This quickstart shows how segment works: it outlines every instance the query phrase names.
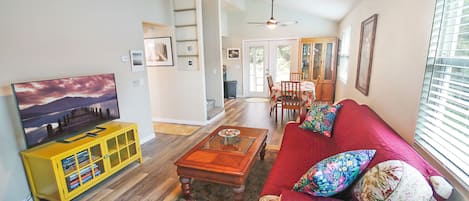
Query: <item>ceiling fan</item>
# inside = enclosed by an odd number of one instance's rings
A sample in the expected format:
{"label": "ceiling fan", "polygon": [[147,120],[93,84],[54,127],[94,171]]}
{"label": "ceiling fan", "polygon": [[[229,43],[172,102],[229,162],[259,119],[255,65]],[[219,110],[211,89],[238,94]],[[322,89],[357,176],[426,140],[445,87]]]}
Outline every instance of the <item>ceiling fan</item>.
{"label": "ceiling fan", "polygon": [[257,24],[266,25],[267,28],[271,29],[271,30],[276,28],[278,26],[285,26],[293,24],[297,24],[299,22],[295,20],[293,21],[291,21],[281,22],[277,20],[273,17],[273,0],[272,0],[271,9],[271,15],[270,19],[269,19],[265,22],[248,22],[248,24]]}

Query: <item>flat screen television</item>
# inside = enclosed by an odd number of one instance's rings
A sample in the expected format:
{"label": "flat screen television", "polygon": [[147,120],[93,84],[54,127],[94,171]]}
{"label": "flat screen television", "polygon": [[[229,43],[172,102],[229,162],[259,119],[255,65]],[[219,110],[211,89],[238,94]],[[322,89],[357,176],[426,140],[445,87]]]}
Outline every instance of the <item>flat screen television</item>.
{"label": "flat screen television", "polygon": [[120,118],[116,87],[114,74],[101,74],[95,75],[65,78],[12,84],[13,91],[15,96],[21,122],[24,132],[27,147],[29,148],[55,140],[61,140],[79,133],[96,128],[97,125],[116,119]]}

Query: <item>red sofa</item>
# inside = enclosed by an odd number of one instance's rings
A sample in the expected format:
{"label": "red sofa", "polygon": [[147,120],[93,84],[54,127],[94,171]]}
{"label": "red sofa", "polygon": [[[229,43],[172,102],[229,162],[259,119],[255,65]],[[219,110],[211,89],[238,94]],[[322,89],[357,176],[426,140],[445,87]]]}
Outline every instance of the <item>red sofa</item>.
{"label": "red sofa", "polygon": [[[375,112],[365,105],[360,105],[352,100],[344,100],[340,102],[343,106],[337,115],[333,130],[332,139],[316,133],[299,128],[300,123],[290,123],[286,125],[280,151],[263,188],[261,195],[278,195],[282,194],[282,201],[291,200],[335,200],[330,198],[313,197],[300,193],[291,191],[292,187],[298,180],[311,166],[325,158],[345,151],[361,149],[375,149],[376,153],[374,158],[364,172],[381,162],[388,160],[401,160],[406,162],[420,171],[427,180],[432,176],[441,174],[427,162],[405,141],[378,116]],[[348,200],[351,198],[351,186],[345,191],[333,197]],[[441,201],[441,199],[434,193],[434,197]]]}

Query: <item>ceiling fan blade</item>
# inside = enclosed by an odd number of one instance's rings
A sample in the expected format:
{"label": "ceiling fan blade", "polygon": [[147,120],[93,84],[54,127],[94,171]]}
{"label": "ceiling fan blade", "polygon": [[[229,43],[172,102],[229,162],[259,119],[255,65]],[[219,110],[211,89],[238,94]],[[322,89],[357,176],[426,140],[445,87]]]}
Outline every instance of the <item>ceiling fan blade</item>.
{"label": "ceiling fan blade", "polygon": [[248,24],[259,24],[263,25],[266,23],[264,22],[248,22]]}
{"label": "ceiling fan blade", "polygon": [[282,22],[284,21],[280,22],[279,21],[279,25],[284,26],[289,25],[298,24],[298,21],[294,20],[295,21],[286,21]]}

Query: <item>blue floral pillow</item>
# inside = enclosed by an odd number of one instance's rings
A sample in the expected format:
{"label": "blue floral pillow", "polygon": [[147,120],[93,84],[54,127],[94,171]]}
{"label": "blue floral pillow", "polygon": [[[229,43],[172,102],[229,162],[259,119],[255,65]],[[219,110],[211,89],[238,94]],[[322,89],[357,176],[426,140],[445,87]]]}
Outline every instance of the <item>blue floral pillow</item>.
{"label": "blue floral pillow", "polygon": [[350,186],[360,173],[364,170],[375,155],[376,150],[356,150],[340,153],[322,160],[310,168],[299,180],[294,186],[293,191],[302,192],[310,195],[328,197],[338,193]]}
{"label": "blue floral pillow", "polygon": [[331,137],[331,133],[336,116],[337,113],[342,107],[341,103],[336,105],[318,105],[312,106],[310,111],[308,112],[306,117],[302,124],[298,127],[315,132],[318,132],[328,137]]}

